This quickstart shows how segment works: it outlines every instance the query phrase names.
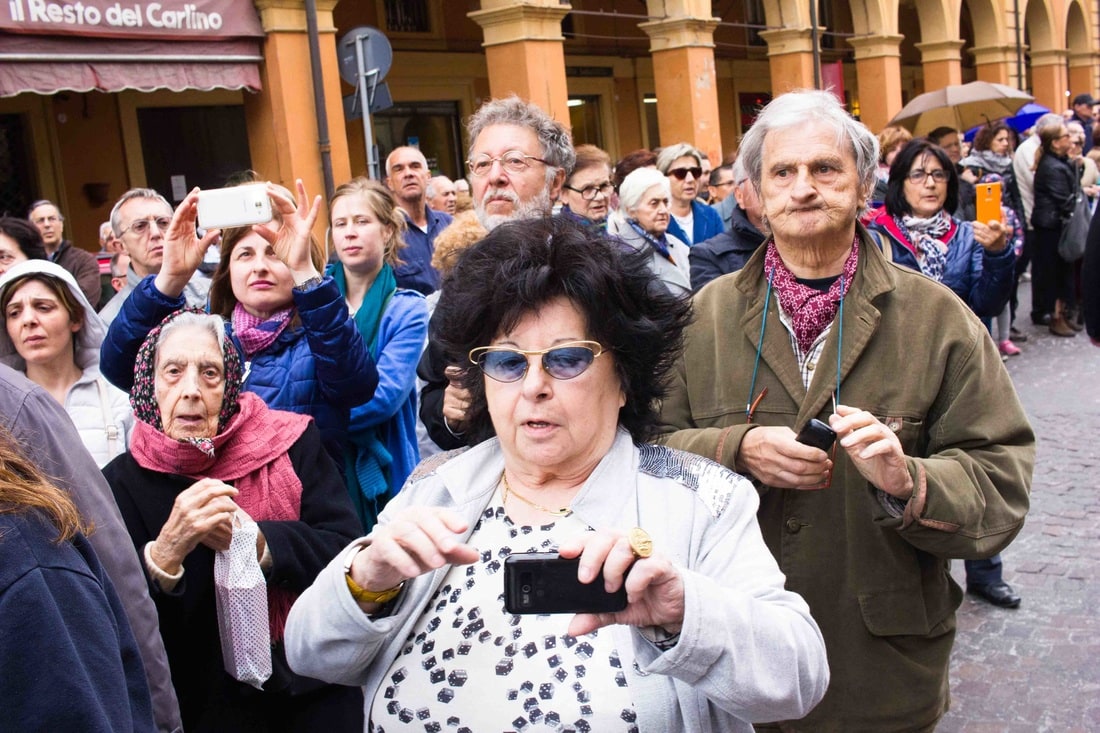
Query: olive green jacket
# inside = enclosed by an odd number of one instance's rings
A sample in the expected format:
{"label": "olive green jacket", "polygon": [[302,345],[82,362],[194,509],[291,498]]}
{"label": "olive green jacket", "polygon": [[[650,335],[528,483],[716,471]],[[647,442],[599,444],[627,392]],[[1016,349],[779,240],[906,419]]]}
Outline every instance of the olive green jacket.
{"label": "olive green jacket", "polygon": [[888,510],[883,494],[868,483],[839,449],[830,487],[822,490],[780,490],[756,482],[762,498],[758,516],[764,536],[787,578],[787,588],[803,595],[824,632],[833,680],[822,703],[791,730],[879,731],[930,729],[946,709],[948,663],[961,591],[949,576],[947,558],[986,558],[1006,547],[1023,525],[1034,462],[1034,436],[996,348],[983,325],[949,289],[919,274],[889,263],[861,229],[860,263],[844,304],[842,330],[834,321],[807,392],[773,292],[762,345],[759,340],[767,286],[762,245],[741,271],[714,280],[695,297],[696,321],[687,332],[685,353],[675,369],[662,412],[664,443],[712,458],[732,468],[748,426],[745,414],[758,344],[760,356],[755,392],[769,390],[755,411],[754,424],[797,428],[813,417],[828,421],[836,382],[837,342],[842,331],[840,403],[868,410],[898,434],[914,484],[914,494],[900,517]]}

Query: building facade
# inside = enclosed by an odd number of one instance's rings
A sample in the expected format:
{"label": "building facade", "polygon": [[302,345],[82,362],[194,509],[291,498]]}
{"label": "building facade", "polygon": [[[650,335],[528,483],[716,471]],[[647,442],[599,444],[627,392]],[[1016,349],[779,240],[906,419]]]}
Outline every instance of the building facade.
{"label": "building facade", "polygon": [[371,115],[370,135],[381,159],[397,144],[418,144],[438,172],[461,177],[465,143],[462,121],[486,99],[512,93],[531,99],[571,126],[576,141],[594,143],[616,155],[687,139],[717,159],[733,150],[761,104],[789,88],[831,87],[868,126],[877,131],[916,93],[982,78],[1029,91],[1045,106],[1061,112],[1075,93],[1100,94],[1100,4],[1074,0],[627,0],[316,0],[316,56],[312,57],[306,0],[9,0],[0,12],[0,210],[22,215],[25,205],[36,198],[54,198],[68,217],[68,233],[78,244],[94,249],[96,228],[119,195],[129,187],[151,185],[176,201],[192,186],[214,187],[234,171],[249,167],[286,186],[300,176],[313,192],[368,171],[364,124],[344,111],[356,89],[340,78],[338,56],[349,51],[339,43],[353,29],[369,26],[384,32],[392,47],[392,64],[384,79],[394,106]]}

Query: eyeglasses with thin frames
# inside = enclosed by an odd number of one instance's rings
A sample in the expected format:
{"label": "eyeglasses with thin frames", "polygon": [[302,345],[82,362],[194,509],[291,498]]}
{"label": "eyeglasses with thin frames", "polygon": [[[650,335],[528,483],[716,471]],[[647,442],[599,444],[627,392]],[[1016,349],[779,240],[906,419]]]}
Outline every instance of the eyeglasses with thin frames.
{"label": "eyeglasses with thin frames", "polygon": [[518,381],[527,374],[531,356],[541,356],[541,366],[553,379],[564,380],[573,379],[586,371],[596,359],[604,353],[602,345],[597,342],[584,340],[564,343],[547,349],[537,350],[525,350],[501,346],[478,347],[470,351],[468,357],[470,362],[477,365],[485,375],[499,382],[510,383]]}
{"label": "eyeglasses with thin frames", "polygon": [[495,158],[487,154],[479,154],[466,161],[467,168],[472,176],[479,177],[488,176],[494,163],[499,162],[504,170],[508,172],[518,174],[527,170],[531,165],[528,161],[533,160],[548,165],[552,165],[545,160],[536,156],[526,154],[518,150],[506,151],[500,156]]}
{"label": "eyeglasses with thin frames", "polygon": [[603,196],[608,197],[614,189],[613,184],[609,181],[599,184],[592,184],[579,189],[569,185],[565,185],[562,187],[579,194],[583,200],[588,201],[594,200],[598,194]]}
{"label": "eyeglasses with thin frames", "polygon": [[930,176],[936,184],[945,183],[948,179],[948,173],[942,169],[938,169],[930,171],[926,171],[922,169],[909,171],[907,177],[910,182],[916,185],[923,185]]}
{"label": "eyeglasses with thin frames", "polygon": [[171,218],[166,216],[150,217],[136,220],[120,232],[119,237],[131,231],[139,237],[146,235],[150,230],[151,225],[155,223],[161,233],[166,232],[169,227],[171,222]]}

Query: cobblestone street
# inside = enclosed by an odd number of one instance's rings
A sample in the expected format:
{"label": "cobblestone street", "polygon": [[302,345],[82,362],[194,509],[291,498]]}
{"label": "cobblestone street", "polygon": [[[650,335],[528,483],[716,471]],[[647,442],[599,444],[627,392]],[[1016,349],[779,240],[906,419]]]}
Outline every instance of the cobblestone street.
{"label": "cobblestone street", "polygon": [[[952,709],[937,729],[942,733],[1050,732],[1069,733],[1100,731],[1100,557],[1100,352],[1083,333],[1072,339],[1053,337],[1047,329],[1031,326],[1026,302],[1022,302],[1016,324],[1029,336],[1021,355],[1009,358],[1008,367],[1039,440],[1029,517],[1020,535],[1003,554],[1005,578],[1024,598],[1018,610],[1001,610],[968,595],[958,613],[958,634],[951,669]],[[965,584],[961,561],[952,567],[957,582]],[[1021,301],[1027,298],[1028,283],[1021,284]]]}

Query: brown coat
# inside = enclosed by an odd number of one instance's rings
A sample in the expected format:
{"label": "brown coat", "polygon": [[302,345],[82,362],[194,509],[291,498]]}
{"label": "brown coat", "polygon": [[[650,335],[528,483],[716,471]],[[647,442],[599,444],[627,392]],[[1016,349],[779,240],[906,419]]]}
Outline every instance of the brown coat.
{"label": "brown coat", "polygon": [[[947,559],[989,557],[1004,548],[1021,528],[1026,513],[1034,459],[1034,437],[1010,379],[984,326],[948,288],[888,262],[864,233],[858,270],[844,304],[840,402],[870,411],[899,435],[916,488],[903,516],[892,516],[880,498],[884,495],[868,483],[839,449],[830,488],[817,491],[780,490],[757,483],[762,496],[758,517],[766,541],[787,577],[787,588],[804,595],[822,629],[829,654],[833,682],[822,703],[790,730],[851,732],[931,729],[947,708],[948,666],[961,590],[949,576]],[[746,430],[745,412],[760,332],[766,289],[762,246],[740,272],[717,279],[695,296],[696,317],[662,411],[666,444],[705,455],[731,467]],[[807,392],[773,293],[754,391],[769,388],[755,415],[755,424],[799,427],[810,417],[828,420],[835,386],[838,330],[834,322]]]}

